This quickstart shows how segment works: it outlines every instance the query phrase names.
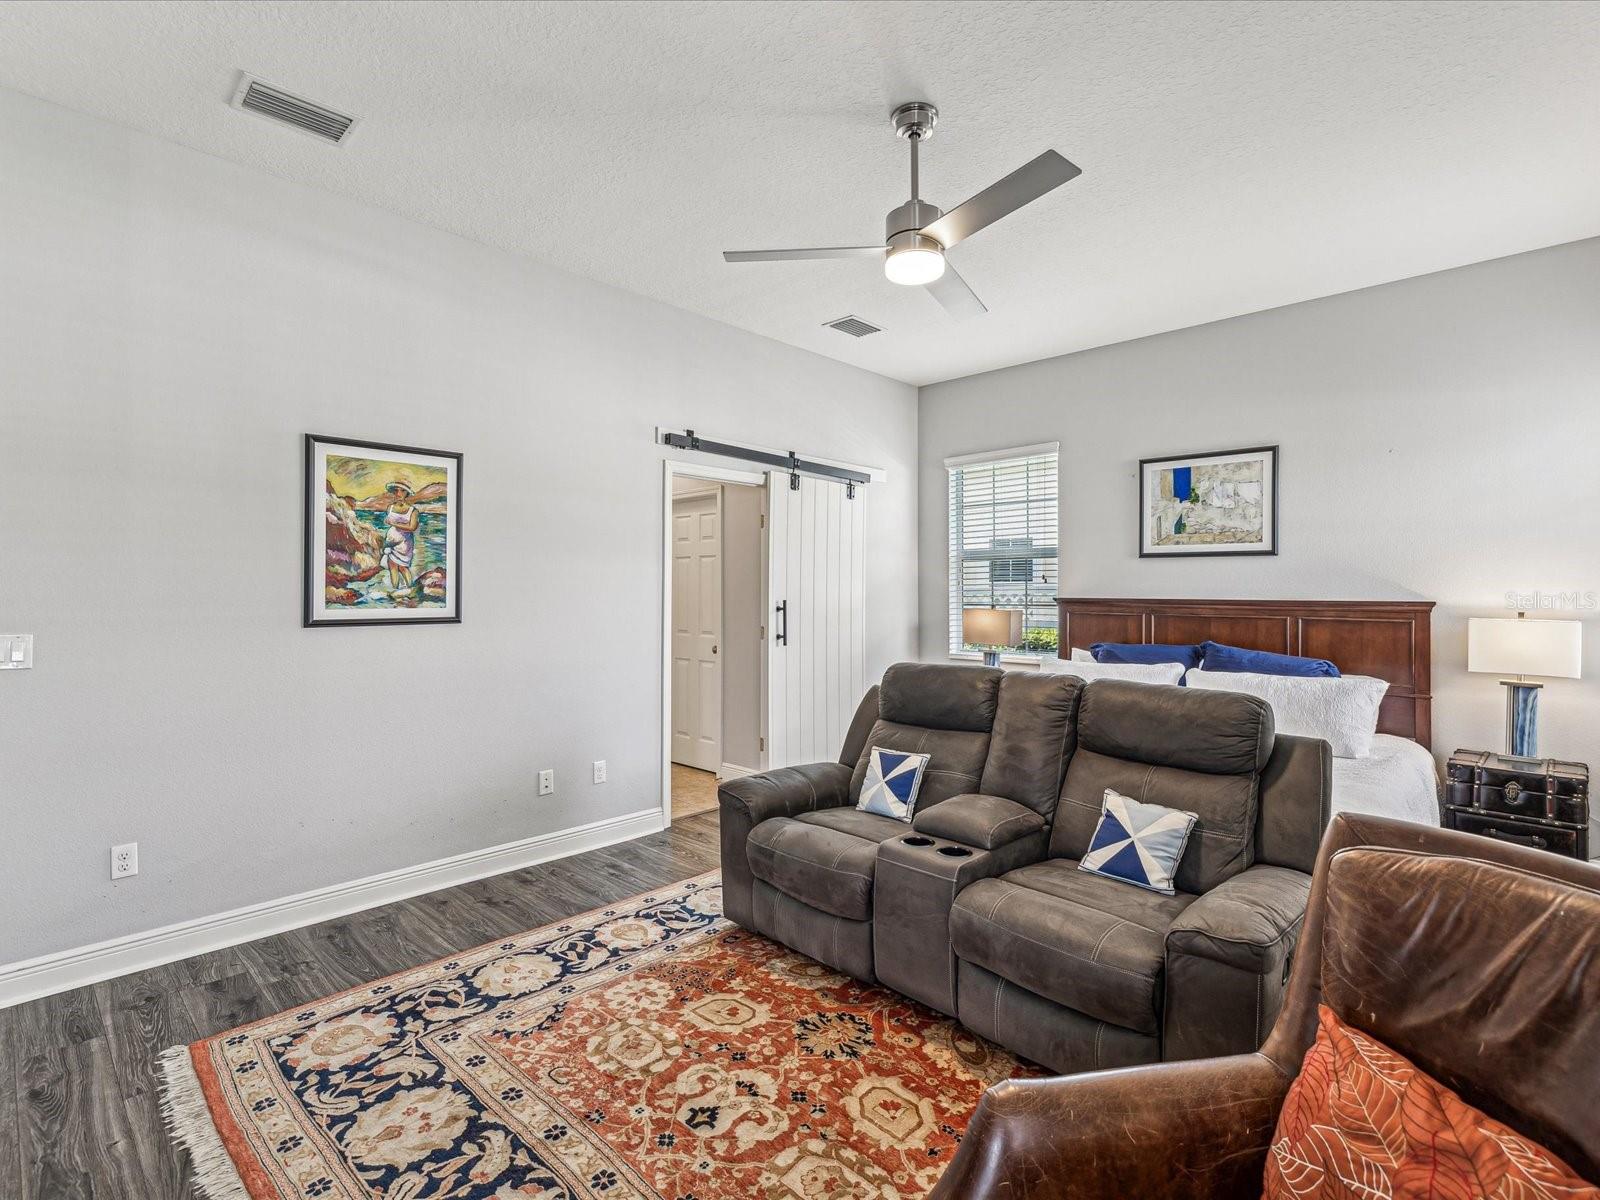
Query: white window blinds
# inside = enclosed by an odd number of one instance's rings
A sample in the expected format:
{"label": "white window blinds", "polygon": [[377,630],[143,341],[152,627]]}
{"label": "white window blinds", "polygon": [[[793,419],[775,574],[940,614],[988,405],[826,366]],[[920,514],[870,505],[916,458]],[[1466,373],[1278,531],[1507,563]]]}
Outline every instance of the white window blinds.
{"label": "white window blinds", "polygon": [[968,652],[962,637],[962,609],[970,607],[1020,609],[1024,615],[1022,643],[1009,649],[1011,653],[1055,656],[1057,646],[1058,532],[1058,455],[1055,443],[987,454],[963,456],[945,460],[949,475],[949,646],[952,653]]}

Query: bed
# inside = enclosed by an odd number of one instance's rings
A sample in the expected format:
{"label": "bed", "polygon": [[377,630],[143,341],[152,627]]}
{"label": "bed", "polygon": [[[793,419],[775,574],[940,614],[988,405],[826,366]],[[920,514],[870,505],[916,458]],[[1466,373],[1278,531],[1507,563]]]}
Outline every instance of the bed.
{"label": "bed", "polygon": [[1432,753],[1411,739],[1380,733],[1375,735],[1371,755],[1362,759],[1333,758],[1332,785],[1332,811],[1392,817],[1431,825],[1440,824],[1439,783],[1436,765]]}
{"label": "bed", "polygon": [[1433,825],[1440,822],[1438,773],[1431,749],[1431,614],[1434,604],[1428,601],[1293,601],[1061,598],[1058,602],[1061,656],[1096,642],[1195,643],[1211,640],[1241,647],[1329,659],[1345,673],[1371,676],[1388,681],[1371,754],[1362,759],[1333,759],[1333,810],[1393,817]]}

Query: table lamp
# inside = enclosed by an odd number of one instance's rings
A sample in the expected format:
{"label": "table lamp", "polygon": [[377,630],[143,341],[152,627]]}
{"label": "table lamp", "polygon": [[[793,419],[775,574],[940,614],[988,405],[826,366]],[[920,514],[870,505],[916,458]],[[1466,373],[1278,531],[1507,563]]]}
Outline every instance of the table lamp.
{"label": "table lamp", "polygon": [[1000,648],[1013,648],[1020,645],[1023,631],[1023,614],[1021,610],[986,608],[964,608],[962,615],[962,634],[964,644],[983,647],[985,666],[999,667]]}
{"label": "table lamp", "polygon": [[1513,756],[1532,757],[1537,756],[1537,700],[1542,684],[1528,681],[1527,676],[1577,678],[1581,676],[1581,621],[1572,620],[1527,620],[1522,612],[1515,618],[1468,618],[1468,671],[1517,676],[1500,681],[1507,689],[1507,752]]}

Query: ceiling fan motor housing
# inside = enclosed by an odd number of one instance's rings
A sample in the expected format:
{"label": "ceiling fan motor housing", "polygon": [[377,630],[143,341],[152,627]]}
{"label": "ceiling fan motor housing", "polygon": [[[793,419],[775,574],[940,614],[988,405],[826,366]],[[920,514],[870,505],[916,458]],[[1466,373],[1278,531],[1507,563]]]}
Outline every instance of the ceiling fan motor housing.
{"label": "ceiling fan motor housing", "polygon": [[[885,228],[886,243],[892,248],[913,247],[942,251],[943,247],[933,239],[918,232],[925,226],[942,216],[942,210],[930,203],[919,199],[913,199],[890,211],[886,219]],[[918,240],[906,240],[912,237]]]}

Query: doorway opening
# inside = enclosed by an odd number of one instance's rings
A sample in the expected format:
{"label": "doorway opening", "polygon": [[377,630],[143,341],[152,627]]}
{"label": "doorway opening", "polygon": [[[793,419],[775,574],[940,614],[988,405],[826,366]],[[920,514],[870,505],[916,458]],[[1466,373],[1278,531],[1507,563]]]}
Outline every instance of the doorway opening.
{"label": "doorway opening", "polygon": [[866,686],[865,488],[789,471],[749,472],[667,458],[663,478],[661,793],[662,823],[716,807],[716,784],[731,777],[834,758]]}
{"label": "doorway opening", "polygon": [[668,697],[670,747],[669,820],[715,810],[717,784],[724,779],[761,770],[763,759],[762,699],[763,617],[763,521],[765,494],[758,475],[750,482],[675,474],[672,479],[669,553],[669,650]]}

